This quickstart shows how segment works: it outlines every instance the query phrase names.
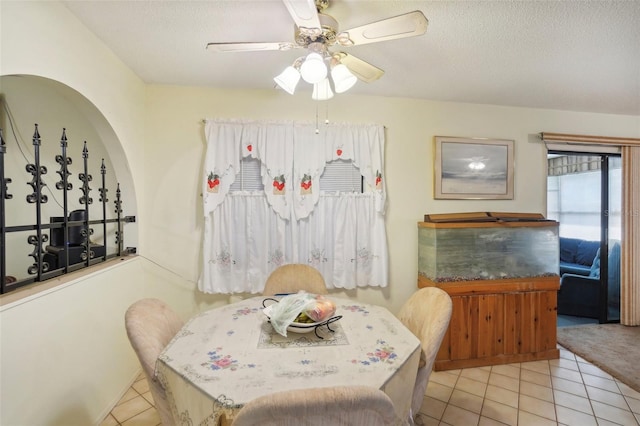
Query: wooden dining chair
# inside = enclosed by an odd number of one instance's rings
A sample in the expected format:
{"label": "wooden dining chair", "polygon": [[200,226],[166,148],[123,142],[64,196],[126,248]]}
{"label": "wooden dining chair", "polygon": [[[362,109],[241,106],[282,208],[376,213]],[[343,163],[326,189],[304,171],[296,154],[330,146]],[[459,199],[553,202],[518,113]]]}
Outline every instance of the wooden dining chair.
{"label": "wooden dining chair", "polygon": [[256,398],[243,406],[233,420],[232,426],[343,426],[350,425],[383,426],[397,424],[393,402],[384,392],[374,387],[360,386],[355,385],[282,391]]}
{"label": "wooden dining chair", "polygon": [[452,302],[450,297],[445,291],[435,287],[425,287],[414,293],[401,308],[398,314],[400,320],[421,342],[422,351],[412,398],[411,415],[414,419],[417,415],[423,402],[428,382],[437,354],[450,322],[452,311]]}
{"label": "wooden dining chair", "polygon": [[263,292],[266,296],[284,293],[295,293],[302,290],[312,294],[326,294],[328,293],[324,279],[321,273],[313,267],[305,264],[287,264],[279,267],[274,270],[267,279]]}
{"label": "wooden dining chair", "polygon": [[125,326],[129,340],[141,364],[149,385],[156,409],[164,426],[175,425],[164,389],[156,379],[155,370],[156,360],[162,351],[181,328],[184,323],[178,316],[167,304],[160,300],[151,298],[147,298],[136,301],[128,308],[125,314]]}

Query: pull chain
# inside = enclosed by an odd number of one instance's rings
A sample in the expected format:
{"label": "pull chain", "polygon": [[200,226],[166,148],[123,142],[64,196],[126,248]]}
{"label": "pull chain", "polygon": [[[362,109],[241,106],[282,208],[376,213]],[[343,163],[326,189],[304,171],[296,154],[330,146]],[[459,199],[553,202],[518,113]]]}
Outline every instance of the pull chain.
{"label": "pull chain", "polygon": [[329,123],[329,116],[328,101],[326,104],[326,110],[325,121],[325,125],[328,125]]}
{"label": "pull chain", "polygon": [[[316,123],[315,134],[319,134],[319,107],[317,102],[316,104],[316,116],[315,114]],[[326,102],[325,107],[326,105],[325,113],[325,117],[324,124],[327,125],[329,124],[329,113],[328,102]]]}

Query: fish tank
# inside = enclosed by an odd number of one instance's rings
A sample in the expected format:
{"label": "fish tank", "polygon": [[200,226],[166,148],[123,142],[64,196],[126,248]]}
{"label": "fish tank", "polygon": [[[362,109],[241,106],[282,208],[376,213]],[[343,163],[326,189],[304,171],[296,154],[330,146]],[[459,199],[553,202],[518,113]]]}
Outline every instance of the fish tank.
{"label": "fish tank", "polygon": [[452,222],[444,223],[418,222],[418,237],[419,253],[418,260],[419,280],[424,279],[436,283],[483,280],[493,280],[555,276],[559,276],[559,246],[558,223],[550,220],[536,221],[519,221]]}

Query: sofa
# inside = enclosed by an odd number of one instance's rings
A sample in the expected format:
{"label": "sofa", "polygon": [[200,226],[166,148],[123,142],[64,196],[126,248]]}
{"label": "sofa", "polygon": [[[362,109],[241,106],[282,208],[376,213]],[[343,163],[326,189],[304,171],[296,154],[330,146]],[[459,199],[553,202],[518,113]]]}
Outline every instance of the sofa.
{"label": "sofa", "polygon": [[[594,318],[598,319],[600,323],[619,319],[620,311],[620,244],[616,242],[609,247],[607,280],[600,280],[600,248],[596,249],[596,253],[586,275],[587,265],[580,263],[567,262],[564,271],[579,271],[579,273],[569,272],[561,272],[560,287],[558,294],[558,314]],[[605,293],[607,297],[607,307],[603,307]]]}
{"label": "sofa", "polygon": [[593,275],[600,266],[593,266],[599,258],[600,241],[591,241],[574,238],[559,237],[560,259],[560,275],[568,273],[586,276]]}

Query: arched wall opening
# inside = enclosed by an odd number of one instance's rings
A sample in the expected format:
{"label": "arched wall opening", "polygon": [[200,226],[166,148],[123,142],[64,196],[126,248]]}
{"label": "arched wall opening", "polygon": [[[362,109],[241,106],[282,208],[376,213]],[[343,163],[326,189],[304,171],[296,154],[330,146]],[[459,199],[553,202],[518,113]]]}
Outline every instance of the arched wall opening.
{"label": "arched wall opening", "polygon": [[[102,163],[104,167],[105,186],[107,190],[106,218],[111,219],[116,217],[116,191],[119,185],[123,216],[137,216],[136,193],[128,161],[121,144],[114,130],[106,118],[94,104],[79,92],[63,83],[47,78],[34,75],[1,75],[0,80],[0,126],[6,146],[4,157],[4,177],[12,180],[7,185],[7,193],[12,195],[11,199],[5,200],[5,226],[33,224],[36,220],[34,206],[26,202],[26,197],[34,191],[29,183],[33,177],[26,170],[26,165],[35,163],[33,141],[36,123],[40,137],[40,164],[48,169],[43,179],[46,186],[43,192],[49,200],[42,205],[42,222],[48,222],[51,217],[61,216],[63,211],[63,192],[56,188],[56,183],[61,180],[60,167],[55,156],[61,154],[61,140],[64,130],[67,141],[67,155],[73,162],[67,166],[71,174],[68,179],[74,188],[68,192],[68,211],[85,208],[80,201],[82,181],[78,177],[83,172],[83,149],[86,140],[88,172],[92,177],[89,196],[94,200],[89,206],[90,215],[102,219],[103,214],[99,190],[102,184]],[[7,274],[19,279],[27,277],[27,269],[34,261],[28,254],[34,249],[27,241],[27,233],[19,232],[7,234]],[[124,247],[136,247],[138,239],[137,225],[133,223],[124,227]],[[96,240],[107,239],[112,246],[115,240],[116,226],[111,226],[105,235],[96,236]]]}

